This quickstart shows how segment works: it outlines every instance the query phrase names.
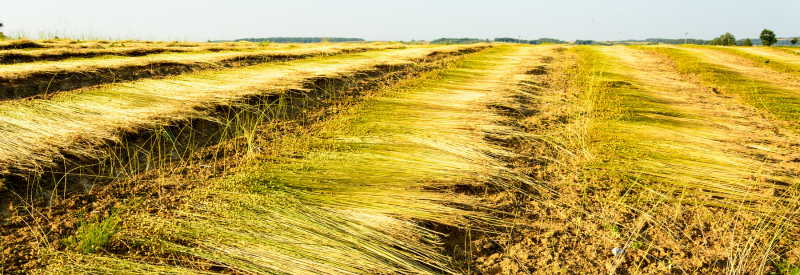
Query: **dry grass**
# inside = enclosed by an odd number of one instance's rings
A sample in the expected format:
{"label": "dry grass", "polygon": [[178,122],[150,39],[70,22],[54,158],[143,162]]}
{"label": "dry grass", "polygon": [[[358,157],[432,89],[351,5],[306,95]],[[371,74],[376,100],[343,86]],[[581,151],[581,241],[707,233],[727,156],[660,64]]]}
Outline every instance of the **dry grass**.
{"label": "dry grass", "polygon": [[[457,51],[471,46],[416,47],[319,58],[142,81],[59,95],[50,100],[35,100],[6,103],[0,117],[0,163],[15,164],[26,172],[39,170],[61,155],[97,157],[94,146],[115,139],[119,133],[155,128],[160,124],[204,116],[208,107],[227,104],[252,95],[276,95],[278,105],[244,107],[255,111],[255,117],[237,114],[229,131],[241,141],[242,164],[198,191],[179,208],[161,212],[133,211],[124,217],[123,230],[113,241],[158,252],[154,254],[99,255],[58,252],[48,267],[49,273],[202,273],[210,265],[241,273],[334,274],[411,274],[472,273],[475,266],[486,272],[537,274],[557,272],[658,274],[666,272],[746,274],[771,272],[781,260],[799,261],[796,238],[800,211],[798,135],[791,126],[798,114],[794,100],[799,87],[784,74],[754,65],[739,57],[700,47],[533,47],[504,45],[479,53],[413,80],[403,80],[398,88],[378,92],[352,105],[337,105],[331,118],[290,135],[274,136],[268,118],[286,112],[285,98],[303,90],[311,80],[323,77],[346,79],[380,66],[413,67],[413,62],[440,52]],[[444,236],[430,227],[431,223],[465,229],[457,247],[443,255],[440,246]],[[469,195],[448,192],[464,186],[483,191]],[[609,254],[615,246],[627,250],[621,257]],[[164,175],[154,181],[167,184],[177,180]],[[485,238],[472,240],[475,230]],[[327,95],[336,98],[334,87]]]}
{"label": "dry grass", "polygon": [[[72,58],[87,58],[103,56],[140,56],[148,54],[233,51],[295,50],[315,48],[328,48],[333,46],[349,48],[358,46],[343,43],[327,44],[301,44],[297,46],[288,44],[227,43],[196,43],[192,44],[180,43],[159,43],[128,41],[106,42],[85,42],[79,43],[72,41],[65,43],[51,44],[26,40],[6,42],[8,48],[18,45],[38,46],[41,48],[25,49],[7,49],[0,53],[0,63],[4,64],[25,63],[29,62],[62,60]],[[0,48],[5,47],[0,44]]]}
{"label": "dry grass", "polygon": [[604,60],[610,60],[600,81],[609,81],[616,93],[614,103],[606,104],[618,104],[621,117],[618,125],[610,124],[598,130],[611,138],[610,142],[617,138],[626,141],[617,150],[623,152],[632,163],[622,160],[609,160],[632,173],[641,175],[641,181],[654,177],[656,182],[672,182],[673,186],[665,185],[655,186],[659,192],[695,192],[685,190],[696,190],[705,195],[726,197],[737,203],[747,197],[748,200],[773,199],[772,195],[761,195],[768,189],[781,193],[788,187],[774,182],[793,183],[793,168],[785,166],[798,156],[791,150],[794,138],[780,135],[771,130],[776,125],[760,116],[758,111],[739,104],[734,100],[722,98],[708,88],[686,81],[669,68],[669,64],[655,56],[635,50],[621,47],[608,47],[601,50]]}
{"label": "dry grass", "polygon": [[[504,125],[507,119],[486,106],[508,96],[496,92],[503,91],[509,77],[519,73],[519,63],[531,47],[503,47],[470,57],[450,69],[434,72],[390,91],[386,91],[348,108],[302,135],[284,137],[261,146],[265,152],[275,151],[286,157],[253,162],[234,175],[214,183],[214,187],[200,194],[183,208],[166,216],[146,214],[132,218],[123,238],[126,242],[151,243],[162,249],[207,260],[243,273],[342,274],[380,273],[425,274],[454,273],[448,259],[437,251],[438,233],[419,226],[420,220],[465,227],[470,221],[491,225],[503,225],[488,215],[459,209],[456,205],[482,205],[474,198],[451,195],[434,190],[460,184],[482,184],[512,190],[527,182],[507,168],[501,156],[515,156],[512,152],[488,141],[485,136],[501,137],[519,135],[513,128]],[[63,264],[53,265],[51,272],[80,273],[113,270],[117,273],[193,273],[178,266],[161,266],[138,263],[134,259],[121,259],[92,255],[62,254]]]}
{"label": "dry grass", "polygon": [[10,81],[18,80],[33,76],[64,74],[100,71],[126,67],[143,67],[160,64],[194,64],[198,63],[215,64],[222,62],[248,59],[269,61],[269,60],[295,57],[330,55],[356,51],[399,48],[395,45],[364,45],[360,46],[326,45],[324,46],[312,46],[295,48],[261,49],[249,51],[215,52],[198,51],[193,53],[167,53],[150,55],[138,57],[112,56],[105,56],[98,58],[83,59],[79,58],[69,60],[46,62],[24,63],[0,66],[0,77]]}
{"label": "dry grass", "polygon": [[754,65],[752,61],[742,57],[711,49],[706,49],[702,47],[680,48],[668,47],[657,47],[653,49],[673,59],[678,69],[683,73],[695,75],[722,94],[736,97],[744,103],[760,109],[782,128],[798,133],[798,123],[800,119],[800,97],[798,93],[800,89],[800,83],[793,81],[793,75]]}
{"label": "dry grass", "polygon": [[[398,51],[382,51],[332,57],[325,57],[280,64],[255,66],[247,68],[198,73],[160,80],[147,80],[131,83],[110,85],[96,89],[60,94],[49,100],[33,100],[18,102],[4,102],[0,122],[0,131],[3,137],[0,148],[0,162],[2,174],[38,171],[50,165],[64,153],[78,157],[96,157],[97,152],[90,149],[96,145],[114,139],[121,131],[134,131],[168,121],[178,121],[193,117],[202,116],[202,109],[221,104],[252,95],[279,94],[291,89],[302,90],[305,83],[313,78],[324,77],[345,77],[381,65],[396,65],[407,64],[438,51],[457,51],[459,47],[422,47]],[[11,166],[17,170],[8,170]]]}
{"label": "dry grass", "polygon": [[[798,205],[798,183],[793,176],[797,171],[794,135],[784,130],[776,132],[778,125],[764,116],[762,111],[743,104],[735,98],[720,96],[698,77],[681,73],[671,60],[654,53],[626,47],[575,47],[561,51],[555,58],[541,57],[541,67],[519,88],[533,110],[519,122],[528,132],[519,148],[539,161],[533,163],[517,160],[524,172],[552,186],[557,195],[526,197],[523,209],[504,204],[502,210],[514,213],[513,219],[519,230],[473,242],[475,249],[490,254],[477,260],[485,272],[543,274],[559,272],[589,274],[729,273],[734,274],[764,273],[776,270],[775,263],[787,259],[795,263],[800,252],[796,248]],[[615,246],[627,251],[617,257],[610,252]],[[516,107],[522,114],[526,108]]]}
{"label": "dry grass", "polygon": [[0,41],[0,50],[22,49],[27,48],[45,48],[45,46],[40,43],[35,42],[27,39],[20,39],[18,40],[8,40]]}
{"label": "dry grass", "polygon": [[749,47],[737,47],[733,48],[727,48],[725,49],[731,52],[740,52],[746,54],[738,54],[749,59],[757,64],[772,68],[782,72],[800,75],[800,53],[797,49],[785,48]]}
{"label": "dry grass", "polygon": [[[694,76],[681,76],[669,59],[625,47],[608,47],[595,50],[589,56],[602,64],[598,69],[600,89],[609,96],[598,104],[609,106],[613,114],[596,122],[591,132],[599,149],[595,166],[603,169],[610,179],[628,179],[631,185],[621,198],[612,198],[624,203],[626,207],[654,217],[670,235],[679,236],[685,233],[678,227],[670,226],[671,216],[690,210],[680,205],[703,205],[695,211],[701,213],[713,208],[729,209],[717,212],[718,218],[709,220],[712,228],[734,224],[748,225],[729,230],[704,232],[703,239],[728,240],[718,244],[706,244],[705,250],[715,250],[716,256],[725,259],[725,274],[761,273],[774,267],[772,262],[781,257],[791,256],[791,241],[796,234],[798,208],[797,193],[798,183],[794,176],[800,169],[794,162],[797,137],[789,132],[777,133],[775,122],[765,118],[762,112],[743,104],[735,98],[722,97]],[[703,53],[702,58],[708,62],[726,61],[713,53]],[[699,236],[686,234],[690,242],[697,242]],[[742,74],[760,76],[750,68]],[[652,204],[661,205],[656,212]],[[669,204],[674,204],[676,208],[670,211]]]}

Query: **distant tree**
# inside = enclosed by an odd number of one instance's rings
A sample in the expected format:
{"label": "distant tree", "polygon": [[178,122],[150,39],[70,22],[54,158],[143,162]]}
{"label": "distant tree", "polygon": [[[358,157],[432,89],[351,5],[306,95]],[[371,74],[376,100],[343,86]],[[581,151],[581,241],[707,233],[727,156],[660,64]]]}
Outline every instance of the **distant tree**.
{"label": "distant tree", "polygon": [[722,37],[724,47],[725,46],[736,46],[736,41],[735,36],[729,33],[725,33]]}
{"label": "distant tree", "polygon": [[796,37],[794,38],[790,41],[793,46],[796,44],[797,44],[798,40],[798,38]]}
{"label": "distant tree", "polygon": [[736,46],[736,40],[734,36],[730,33],[726,33],[717,38],[715,38],[711,41],[710,45],[727,46]]}
{"label": "distant tree", "polygon": [[773,31],[766,29],[765,29],[761,32],[760,37],[763,46],[768,46],[768,47],[777,42],[777,39]]}
{"label": "distant tree", "polygon": [[441,38],[430,41],[430,44],[448,44],[446,45],[453,44],[472,44],[477,43],[484,42],[483,40],[476,38]]}
{"label": "distant tree", "polygon": [[746,46],[748,47],[752,46],[752,43],[750,39],[748,38],[746,39],[745,39],[742,45],[742,46]]}

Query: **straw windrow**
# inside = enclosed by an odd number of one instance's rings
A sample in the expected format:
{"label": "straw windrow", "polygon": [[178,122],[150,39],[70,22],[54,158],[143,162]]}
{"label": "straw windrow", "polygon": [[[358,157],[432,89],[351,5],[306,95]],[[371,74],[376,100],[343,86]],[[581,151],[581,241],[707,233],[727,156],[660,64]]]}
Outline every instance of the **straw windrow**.
{"label": "straw windrow", "polygon": [[[65,44],[49,45],[45,44],[39,49],[7,49],[0,52],[0,64],[12,64],[33,62],[52,61],[80,58],[89,58],[105,56],[124,56],[131,57],[163,53],[217,52],[222,51],[272,50],[290,47],[286,45],[273,44],[268,46],[262,46],[252,43],[208,43],[185,45],[174,43],[158,43],[130,41],[104,42],[106,43],[69,41]],[[301,45],[307,47],[320,45]],[[19,44],[26,42],[15,42]]]}
{"label": "straw windrow", "polygon": [[396,45],[360,45],[356,46],[336,45],[325,45],[325,46],[294,48],[290,49],[274,48],[243,51],[176,53],[157,54],[137,57],[105,56],[92,59],[77,59],[49,62],[24,63],[9,65],[0,65],[0,99],[15,99],[33,96],[46,96],[65,91],[93,85],[136,80],[146,78],[169,76],[202,70],[232,68],[307,58],[376,50],[397,49]]}
{"label": "straw windrow", "polygon": [[459,47],[441,48],[429,47],[394,51],[385,51],[312,59],[281,65],[266,65],[220,71],[204,72],[160,80],[145,80],[128,84],[116,84],[97,89],[59,95],[49,100],[36,100],[20,102],[6,102],[0,112],[0,132],[4,138],[0,142],[0,174],[36,171],[51,164],[65,153],[78,157],[96,157],[98,152],[91,150],[94,146],[116,138],[117,134],[123,131],[133,131],[168,121],[179,121],[204,115],[202,109],[224,104],[253,95],[278,95],[289,90],[304,90],[304,84],[317,77],[346,77],[380,66],[407,65],[438,51],[459,51]]}
{"label": "straw windrow", "polygon": [[[166,250],[208,260],[244,273],[340,274],[387,273],[414,274],[452,273],[447,259],[436,250],[437,234],[419,226],[417,221],[431,221],[449,225],[466,226],[470,220],[486,224],[499,225],[503,224],[484,214],[458,209],[454,204],[481,205],[475,199],[444,194],[434,190],[424,191],[433,187],[444,188],[458,184],[496,184],[491,182],[504,182],[498,188],[509,188],[530,183],[519,179],[498,156],[514,154],[485,140],[486,135],[514,135],[516,130],[502,125],[506,119],[487,108],[486,104],[510,95],[503,93],[510,77],[520,72],[520,60],[534,50],[529,47],[503,47],[465,59],[454,68],[437,72],[362,102],[314,128],[310,134],[276,140],[268,147],[297,156],[255,165],[221,181],[186,207],[167,216],[142,215],[127,224],[126,241],[152,243]],[[105,257],[61,255],[73,259],[56,270],[74,272],[95,272],[110,268],[122,273],[152,272],[160,267]],[[182,273],[186,270],[175,267],[167,271]]]}

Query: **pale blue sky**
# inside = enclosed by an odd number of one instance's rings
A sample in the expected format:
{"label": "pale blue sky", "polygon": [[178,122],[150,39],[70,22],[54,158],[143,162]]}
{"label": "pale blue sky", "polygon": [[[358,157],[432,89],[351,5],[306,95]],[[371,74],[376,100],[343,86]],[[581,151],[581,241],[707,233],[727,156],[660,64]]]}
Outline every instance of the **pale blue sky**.
{"label": "pale blue sky", "polygon": [[533,39],[548,37],[564,40],[589,39],[608,40],[616,39],[682,38],[687,31],[690,38],[710,39],[728,31],[738,38],[756,38],[763,28],[772,29],[779,37],[800,35],[800,0],[752,1],[723,0],[707,1],[698,0],[626,1],[467,1],[408,0],[380,1],[322,1],[318,0],[284,1],[229,0],[225,1],[130,0],[126,1],[74,0],[66,1],[2,0],[0,4],[0,18],[5,24],[4,33],[13,33],[21,29],[35,36],[42,30],[113,37],[166,40],[193,40],[198,41],[255,37],[300,36],[355,37],[371,40],[428,40],[444,37],[473,37],[477,38],[514,37]]}

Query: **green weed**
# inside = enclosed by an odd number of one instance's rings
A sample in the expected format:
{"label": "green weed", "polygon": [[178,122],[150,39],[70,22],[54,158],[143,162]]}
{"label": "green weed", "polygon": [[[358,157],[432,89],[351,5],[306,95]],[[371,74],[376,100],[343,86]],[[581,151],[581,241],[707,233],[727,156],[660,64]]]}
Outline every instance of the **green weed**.
{"label": "green weed", "polygon": [[95,253],[103,249],[110,241],[113,236],[120,230],[119,221],[114,212],[112,211],[107,217],[101,220],[97,216],[88,221],[84,220],[83,213],[78,213],[78,219],[82,221],[74,236],[68,237],[62,240],[63,244],[81,253]]}
{"label": "green weed", "polygon": [[[776,274],[784,275],[800,275],[800,265],[796,264],[794,264],[785,259],[781,263],[780,261],[775,263],[776,267],[778,267],[780,271],[781,272]],[[777,273],[773,273],[771,274],[775,274]]]}
{"label": "green weed", "polygon": [[621,236],[621,231],[616,225],[608,224],[606,226],[606,230],[610,232],[613,235],[611,236],[617,237]]}

